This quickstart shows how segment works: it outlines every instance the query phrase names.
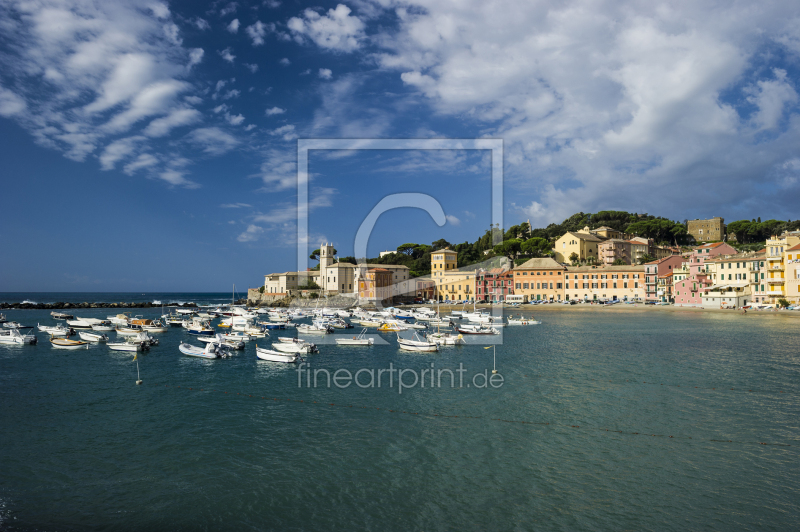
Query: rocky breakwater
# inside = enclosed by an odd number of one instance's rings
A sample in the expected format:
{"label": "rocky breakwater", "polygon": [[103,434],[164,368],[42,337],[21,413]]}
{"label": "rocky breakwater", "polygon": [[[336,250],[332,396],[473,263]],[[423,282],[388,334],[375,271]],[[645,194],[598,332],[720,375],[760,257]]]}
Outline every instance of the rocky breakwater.
{"label": "rocky breakwater", "polygon": [[[57,302],[53,303],[40,303],[18,302],[12,303],[4,302],[0,302],[0,309],[33,309],[46,310],[77,309],[110,308],[110,309],[147,308],[161,308],[162,305],[149,302],[121,302],[117,303],[101,302],[97,302],[91,303],[87,302],[79,303]],[[168,305],[172,307],[196,308],[198,306],[194,303]]]}

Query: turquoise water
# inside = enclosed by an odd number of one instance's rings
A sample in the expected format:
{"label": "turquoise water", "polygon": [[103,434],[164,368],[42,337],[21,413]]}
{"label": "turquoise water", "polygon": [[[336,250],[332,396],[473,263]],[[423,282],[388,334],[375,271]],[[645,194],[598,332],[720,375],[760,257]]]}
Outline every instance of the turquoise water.
{"label": "turquoise water", "polygon": [[[39,346],[0,346],[0,521],[0,528],[15,530],[97,529],[276,530],[588,530],[795,530],[800,513],[800,401],[798,395],[800,339],[797,319],[716,314],[624,311],[594,312],[567,310],[537,313],[541,326],[508,328],[496,353],[504,383],[500,388],[443,387],[386,388],[299,388],[295,368],[256,360],[252,344],[231,359],[208,361],[180,356],[176,345],[188,336],[179,328],[160,335],[161,344],[139,358],[143,385],[137,387],[133,356],[98,347],[74,352],[53,350],[41,334]],[[322,346],[320,354],[308,356],[312,369],[411,368],[466,368],[465,381],[491,367],[491,351],[476,345],[446,348],[438,354],[408,354],[391,344],[367,348]],[[46,311],[8,311],[8,318],[30,325],[53,322]],[[85,311],[80,315],[105,316],[108,311]]]}

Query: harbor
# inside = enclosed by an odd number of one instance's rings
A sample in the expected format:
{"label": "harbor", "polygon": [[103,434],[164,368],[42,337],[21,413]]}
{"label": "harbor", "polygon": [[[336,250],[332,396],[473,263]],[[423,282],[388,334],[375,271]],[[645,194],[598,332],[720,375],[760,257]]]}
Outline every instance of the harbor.
{"label": "harbor", "polygon": [[[366,347],[321,343],[321,338],[352,338],[360,329],[340,329],[313,339],[320,351],[301,355],[309,366],[259,360],[255,348],[299,336],[295,329],[270,330],[270,339],[252,340],[227,359],[208,360],[179,353],[180,343],[201,344],[180,327],[157,335],[160,344],[136,353],[140,377],[131,353],[111,351],[100,343],[75,351],[52,349],[44,340],[34,346],[0,345],[3,445],[0,450],[4,528],[160,528],[166,515],[177,528],[260,529],[269,521],[273,527],[307,529],[311,512],[315,529],[343,528],[354,519],[377,528],[434,528],[445,517],[453,528],[513,529],[522,522],[552,528],[624,528],[678,530],[712,516],[719,527],[789,529],[797,519],[799,434],[795,422],[800,406],[793,389],[798,377],[794,361],[800,342],[795,328],[786,328],[786,314],[757,322],[736,313],[666,313],[640,308],[626,312],[624,329],[615,310],[605,309],[588,315],[572,306],[563,311],[521,311],[543,322],[539,326],[501,327],[503,343],[497,345],[497,368],[504,380],[502,388],[472,386],[472,375],[492,370],[492,351],[471,343],[424,353],[400,350],[392,333],[368,332],[385,340]],[[397,386],[347,387],[305,385],[305,369],[357,373],[360,369],[390,367],[410,370],[466,368],[465,386],[415,386],[398,393]],[[46,311],[30,310],[7,316],[21,323],[55,322]],[[104,320],[109,313],[90,309],[83,317]],[[160,319],[160,312],[141,312],[143,319]]]}

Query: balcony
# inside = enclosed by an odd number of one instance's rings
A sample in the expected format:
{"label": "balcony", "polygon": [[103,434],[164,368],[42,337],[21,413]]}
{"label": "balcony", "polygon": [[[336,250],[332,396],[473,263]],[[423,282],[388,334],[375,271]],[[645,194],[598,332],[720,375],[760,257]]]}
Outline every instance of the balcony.
{"label": "balcony", "polygon": [[768,271],[784,271],[785,268],[783,264],[781,263],[768,268]]}
{"label": "balcony", "polygon": [[776,278],[774,279],[767,279],[767,283],[770,284],[784,284],[785,280],[784,278]]}

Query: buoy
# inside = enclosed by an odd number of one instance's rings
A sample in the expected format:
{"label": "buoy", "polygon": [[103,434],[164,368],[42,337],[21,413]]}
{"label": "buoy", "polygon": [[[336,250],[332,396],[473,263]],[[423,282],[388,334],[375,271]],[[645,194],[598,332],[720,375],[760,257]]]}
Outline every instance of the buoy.
{"label": "buoy", "polygon": [[493,374],[496,374],[497,372],[496,368],[495,370],[494,368],[492,371]]}
{"label": "buoy", "polygon": [[136,383],[136,385],[140,385],[144,382],[141,380],[137,380]]}

